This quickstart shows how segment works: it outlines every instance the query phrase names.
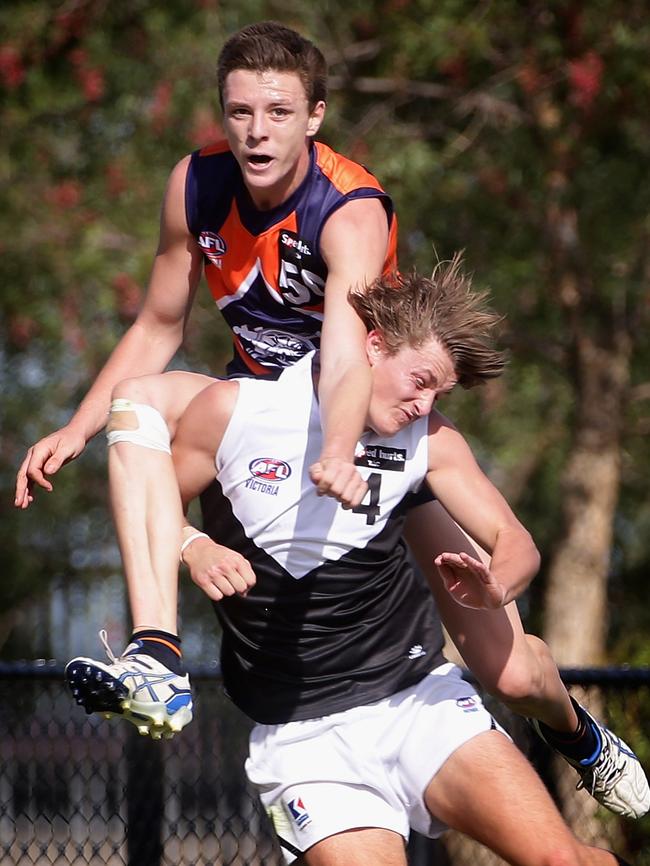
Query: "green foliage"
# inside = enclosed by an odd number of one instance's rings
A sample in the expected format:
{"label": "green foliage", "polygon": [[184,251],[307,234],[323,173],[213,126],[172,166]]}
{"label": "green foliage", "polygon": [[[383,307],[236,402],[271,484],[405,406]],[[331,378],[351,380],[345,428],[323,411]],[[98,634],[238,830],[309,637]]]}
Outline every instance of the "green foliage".
{"label": "green foliage", "polygon": [[[56,477],[54,494],[41,494],[26,514],[11,509],[13,478],[27,446],[65,422],[120,335],[136,315],[155,250],[159,207],[169,169],[186,153],[220,135],[214,69],[225,36],[249,21],[275,17],[316,39],[331,63],[332,89],[323,135],[333,146],[370,166],[394,197],[400,218],[401,266],[427,268],[461,248],[478,286],[490,288],[496,305],[505,314],[504,339],[513,359],[506,377],[477,393],[456,394],[442,407],[468,434],[479,458],[532,531],[547,561],[561,534],[561,480],[576,428],[577,371],[572,350],[577,325],[601,347],[621,335],[630,343],[630,383],[622,434],[622,478],[612,561],[610,661],[649,664],[647,582],[650,515],[645,468],[649,463],[648,239],[650,232],[650,113],[650,20],[643,0],[520,4],[512,0],[490,3],[461,0],[330,0],[308,5],[296,0],[130,2],[17,0],[0,5],[0,196],[0,384],[3,400],[0,416],[0,564],[5,578],[1,592],[4,615],[56,580],[100,576],[117,565],[106,505],[104,450],[100,441]],[[180,365],[219,372],[228,354],[227,334],[206,291],[198,297]],[[611,708],[616,727],[648,758],[646,694],[635,707]],[[631,851],[640,850],[645,830],[640,821],[627,833]],[[579,274],[579,294],[572,300],[559,276]],[[540,580],[529,599],[530,623],[538,624]],[[7,623],[0,615],[0,643]]]}
{"label": "green foliage", "polygon": [[[650,185],[646,168],[649,137],[647,53],[650,41],[650,25],[640,3],[603,2],[584,7],[578,4],[494,4],[397,2],[381,4],[383,14],[370,18],[371,3],[356,6],[343,42],[378,45],[357,62],[346,62],[342,93],[335,94],[338,117],[326,129],[337,147],[362,157],[394,193],[400,217],[402,261],[424,267],[462,247],[478,285],[490,286],[496,305],[508,315],[505,338],[512,350],[512,368],[494,411],[484,411],[489,400],[451,398],[448,409],[466,430],[477,431],[492,472],[503,484],[525,474],[516,503],[547,555],[559,528],[559,482],[575,424],[575,368],[571,350],[572,335],[565,297],[560,296],[557,266],[568,263],[586,281],[579,322],[600,345],[608,346],[616,323],[631,342],[632,393],[624,426],[625,466],[618,544],[627,546],[637,535],[648,501],[639,467],[647,464],[649,448],[638,432],[647,426],[647,342],[641,339],[648,320],[647,252]],[[355,89],[364,77],[392,82],[372,100]],[[647,551],[639,541],[634,555],[648,565]]]}
{"label": "green foliage", "polygon": [[[614,636],[640,594],[648,557],[644,531],[649,521],[646,486],[638,468],[648,463],[647,414],[648,349],[642,338],[647,322],[648,155],[650,136],[648,111],[650,24],[641,1],[603,0],[589,5],[503,2],[495,4],[423,0],[332,0],[307,7],[299,2],[104,3],[92,0],[67,5],[18,0],[0,9],[0,102],[4,145],[0,159],[1,318],[0,379],[4,398],[2,422],[3,563],[24,576],[24,592],[48,576],[42,560],[26,553],[37,514],[71,522],[102,496],[102,448],[60,474],[54,496],[43,497],[27,516],[6,507],[16,466],[26,445],[63,422],[137,310],[155,249],[159,205],[169,170],[186,152],[220,134],[213,69],[222,39],[242,24],[265,17],[280,19],[313,37],[327,54],[334,78],[324,136],[335,147],[368,164],[394,196],[400,218],[402,266],[429,267],[463,247],[477,285],[490,287],[496,306],[505,313],[504,340],[511,350],[511,368],[504,381],[477,394],[452,396],[446,410],[470,435],[484,464],[514,503],[547,556],[558,539],[562,471],[575,428],[575,376],[570,315],[558,281],[558,265],[571,264],[589,283],[580,308],[581,325],[605,344],[614,322],[627,321],[632,384],[623,433],[623,484],[616,527]],[[182,363],[203,370],[219,370],[228,354],[227,335],[206,292],[197,299]],[[57,529],[55,546],[65,568],[65,534]]]}
{"label": "green foliage", "polygon": [[89,576],[103,572],[102,558],[93,555],[113,538],[106,511],[104,451],[100,443],[56,477],[54,494],[41,493],[27,514],[11,510],[14,475],[28,445],[65,423],[120,335],[137,314],[156,244],[160,203],[169,169],[187,152],[221,134],[215,112],[214,61],[224,35],[216,4],[103,3],[90,1],[71,4],[15,1],[0,8],[0,110],[2,114],[3,146],[0,158],[0,226],[2,297],[0,303],[0,385],[3,394],[2,431],[0,556],[6,580],[2,592],[4,609],[33,596],[57,574],[77,574],[79,562],[93,563]]}

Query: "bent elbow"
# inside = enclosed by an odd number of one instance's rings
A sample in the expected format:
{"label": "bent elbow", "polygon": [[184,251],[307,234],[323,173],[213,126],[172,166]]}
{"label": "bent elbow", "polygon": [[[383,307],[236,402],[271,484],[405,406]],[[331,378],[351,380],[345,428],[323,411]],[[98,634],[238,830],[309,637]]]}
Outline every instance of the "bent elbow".
{"label": "bent elbow", "polygon": [[528,556],[529,565],[527,570],[529,575],[528,580],[529,584],[538,573],[541,565],[541,555],[531,535],[527,532]]}

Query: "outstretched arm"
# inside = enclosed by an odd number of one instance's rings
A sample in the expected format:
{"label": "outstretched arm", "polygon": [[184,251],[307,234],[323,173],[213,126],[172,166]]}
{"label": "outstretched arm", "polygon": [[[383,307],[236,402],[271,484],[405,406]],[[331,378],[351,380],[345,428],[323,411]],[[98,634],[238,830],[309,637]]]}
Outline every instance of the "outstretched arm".
{"label": "outstretched arm", "polygon": [[121,339],[69,423],[41,440],[29,449],[16,477],[15,506],[25,510],[33,500],[35,485],[51,492],[52,484],[48,478],[81,453],[87,443],[106,423],[112,391],[116,384],[126,378],[162,372],[180,345],[185,325],[200,276],[201,254],[187,226],[185,215],[184,193],[189,156],[178,164],[171,173],[162,207],[159,244],[143,306],[136,320]]}
{"label": "outstretched arm", "polygon": [[492,555],[489,564],[467,553],[442,552],[435,560],[447,589],[460,605],[477,608],[496,608],[504,606],[525,590],[539,568],[539,554],[531,537],[500,493],[479,467],[466,440],[440,413],[434,410],[429,421],[429,470],[427,481],[440,503],[466,533]]}
{"label": "outstretched arm", "polygon": [[354,465],[354,450],[365,424],[371,389],[371,377],[365,349],[366,328],[348,301],[348,291],[368,285],[381,274],[388,245],[388,224],[384,207],[377,198],[348,202],[328,219],[321,236],[321,250],[328,267],[321,345],[321,370],[319,390],[324,437],[323,448],[318,462],[311,467],[310,474],[320,493],[338,498],[345,507],[354,507],[361,502],[368,488]]}

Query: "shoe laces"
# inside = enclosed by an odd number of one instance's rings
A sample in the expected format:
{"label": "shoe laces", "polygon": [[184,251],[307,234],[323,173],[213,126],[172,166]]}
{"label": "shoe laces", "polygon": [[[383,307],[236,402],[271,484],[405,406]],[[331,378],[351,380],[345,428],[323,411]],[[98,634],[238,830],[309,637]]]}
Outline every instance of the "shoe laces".
{"label": "shoe laces", "polygon": [[593,796],[597,790],[606,793],[613,788],[624,769],[623,762],[617,764],[617,756],[620,752],[617,744],[607,732],[600,729],[602,740],[602,747],[601,752],[594,764],[589,767],[580,770],[581,778],[575,787],[579,790],[585,787]]}
{"label": "shoe laces", "polygon": [[105,649],[107,655],[111,663],[115,663],[117,659],[110,646],[108,642],[107,633],[105,629],[101,629],[98,634],[101,641]]}

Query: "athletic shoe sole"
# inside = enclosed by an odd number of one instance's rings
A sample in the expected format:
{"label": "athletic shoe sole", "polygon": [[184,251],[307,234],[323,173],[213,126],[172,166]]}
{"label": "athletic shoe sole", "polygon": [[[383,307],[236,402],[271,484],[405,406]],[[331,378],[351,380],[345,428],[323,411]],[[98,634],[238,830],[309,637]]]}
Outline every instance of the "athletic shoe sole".
{"label": "athletic shoe sole", "polygon": [[170,714],[167,707],[163,702],[140,701],[129,698],[129,690],[126,685],[92,660],[83,658],[74,660],[65,668],[65,678],[76,703],[84,708],[87,714],[100,713],[107,719],[119,717],[133,724],[142,736],[149,736],[157,740],[163,738],[169,739],[182,730],[192,719],[192,708],[191,704],[180,707]]}

